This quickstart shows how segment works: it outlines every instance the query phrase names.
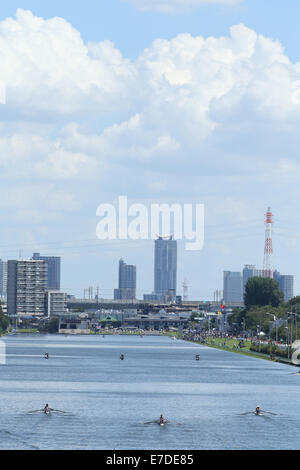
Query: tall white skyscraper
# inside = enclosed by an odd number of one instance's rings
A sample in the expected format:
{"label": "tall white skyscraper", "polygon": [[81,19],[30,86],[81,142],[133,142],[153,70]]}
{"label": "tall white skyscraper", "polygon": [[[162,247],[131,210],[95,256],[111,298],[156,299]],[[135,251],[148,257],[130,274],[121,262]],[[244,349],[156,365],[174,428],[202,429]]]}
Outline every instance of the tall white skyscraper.
{"label": "tall white skyscraper", "polygon": [[0,297],[6,297],[7,291],[7,262],[0,259]]}
{"label": "tall white skyscraper", "polygon": [[159,237],[155,242],[155,251],[154,274],[154,294],[158,295],[171,297],[174,301],[176,296],[177,280],[177,241],[172,239],[172,236],[168,238]]}

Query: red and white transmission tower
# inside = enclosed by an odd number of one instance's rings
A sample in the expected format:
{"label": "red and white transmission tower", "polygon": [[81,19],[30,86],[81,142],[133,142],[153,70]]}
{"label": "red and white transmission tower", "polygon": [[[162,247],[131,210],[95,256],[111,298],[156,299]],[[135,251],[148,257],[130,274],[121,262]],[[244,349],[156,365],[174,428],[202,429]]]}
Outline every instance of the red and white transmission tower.
{"label": "red and white transmission tower", "polygon": [[263,277],[268,278],[273,278],[273,267],[272,260],[273,254],[272,235],[273,215],[271,211],[270,207],[269,207],[265,215],[266,216],[265,225],[265,245],[264,252],[263,273]]}

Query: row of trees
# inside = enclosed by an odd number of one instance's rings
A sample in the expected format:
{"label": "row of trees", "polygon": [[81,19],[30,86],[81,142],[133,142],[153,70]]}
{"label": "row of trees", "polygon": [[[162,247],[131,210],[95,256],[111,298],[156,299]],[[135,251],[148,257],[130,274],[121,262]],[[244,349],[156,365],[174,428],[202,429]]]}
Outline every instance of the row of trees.
{"label": "row of trees", "polygon": [[7,329],[9,324],[9,322],[7,318],[4,314],[2,310],[1,303],[0,305],[0,334],[4,333]]}
{"label": "row of trees", "polygon": [[[289,312],[300,312],[300,297],[295,297],[288,302],[284,304],[284,296],[275,280],[267,278],[254,277],[249,279],[246,286],[244,299],[245,309],[234,309],[233,313],[229,318],[229,322],[234,330],[238,332],[245,331],[251,331],[256,332],[259,325],[260,330],[266,333],[270,333],[270,323],[276,319],[287,320]],[[284,338],[286,333],[283,325],[277,331],[278,337]],[[275,338],[275,328],[271,335]]]}

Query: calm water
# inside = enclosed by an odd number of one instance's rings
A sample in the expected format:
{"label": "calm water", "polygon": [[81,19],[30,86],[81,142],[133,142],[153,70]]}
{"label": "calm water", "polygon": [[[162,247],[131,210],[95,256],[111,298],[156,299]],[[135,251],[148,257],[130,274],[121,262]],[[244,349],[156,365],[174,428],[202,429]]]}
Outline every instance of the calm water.
{"label": "calm water", "polygon": [[[295,375],[296,368],[221,351],[163,337],[132,337],[128,336],[100,337],[86,337],[32,336],[10,336],[5,339],[7,351],[7,365],[0,365],[0,449],[9,449],[300,449],[299,435],[300,415],[300,376]],[[57,413],[47,416],[42,413],[27,414],[44,406],[46,402],[54,408],[71,412],[67,415]],[[262,408],[278,414],[258,417],[253,414],[242,414],[253,409],[259,403]],[[157,418],[162,413],[172,422],[163,428],[156,424],[143,424]],[[43,358],[44,351],[51,353],[48,361]],[[197,362],[194,357],[198,352],[201,359]],[[125,361],[120,360],[120,353],[125,354]]]}

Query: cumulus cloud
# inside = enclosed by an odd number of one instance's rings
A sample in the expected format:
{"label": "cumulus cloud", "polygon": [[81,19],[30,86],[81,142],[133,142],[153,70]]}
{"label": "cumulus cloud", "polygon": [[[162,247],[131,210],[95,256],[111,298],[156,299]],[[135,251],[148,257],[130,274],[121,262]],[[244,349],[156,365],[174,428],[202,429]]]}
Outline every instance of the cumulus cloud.
{"label": "cumulus cloud", "polygon": [[53,180],[64,180],[73,179],[92,178],[95,171],[99,168],[100,162],[83,152],[76,151],[72,152],[65,148],[59,138],[52,140],[48,136],[40,135],[37,133],[23,133],[16,131],[11,135],[5,135],[5,126],[0,133],[0,166],[2,177],[17,179],[18,178],[29,178]]}
{"label": "cumulus cloud", "polygon": [[[117,161],[125,166],[132,162],[157,165],[162,169],[184,167],[189,161],[192,172],[197,165],[206,174],[218,171],[247,174],[254,171],[253,160],[266,160],[264,168],[271,163],[268,158],[274,159],[278,153],[278,139],[288,142],[283,133],[293,133],[300,120],[300,103],[298,99],[300,71],[300,64],[292,64],[286,55],[281,44],[265,37],[242,25],[233,26],[228,37],[213,38],[193,37],[188,34],[182,34],[171,40],[156,40],[131,66],[137,81],[135,93],[140,98],[133,108],[128,108],[129,119],[113,124],[97,134],[88,132],[75,123],[66,125],[60,134],[65,149],[74,152],[84,152],[95,157],[100,155],[110,162]],[[265,138],[254,139],[263,133]],[[213,154],[214,159],[207,157]]]}
{"label": "cumulus cloud", "polygon": [[[297,163],[299,145],[298,130],[300,123],[300,64],[290,62],[280,42],[266,37],[243,25],[232,26],[227,36],[206,38],[185,33],[168,40],[157,39],[134,61],[124,58],[118,49],[109,41],[86,45],[77,30],[61,18],[44,19],[36,17],[29,11],[18,10],[16,18],[8,18],[0,23],[0,52],[1,60],[0,81],[6,83],[7,104],[0,106],[0,164],[2,175],[8,178],[26,178],[72,183],[71,198],[82,197],[79,181],[98,180],[102,191],[129,191],[136,187],[141,196],[161,191],[176,191],[184,195],[186,190],[197,193],[199,178],[215,178],[221,174],[231,179],[241,191],[254,183],[263,185],[272,173],[274,180],[281,170],[287,180],[299,167]],[[180,175],[183,180],[174,182],[164,176],[152,182],[151,175]],[[200,183],[207,195],[211,190],[211,179]],[[111,124],[102,125],[103,115]],[[84,193],[90,194],[90,183]],[[246,176],[243,184],[237,179]]]}
{"label": "cumulus cloud", "polygon": [[102,113],[116,109],[124,103],[128,103],[128,89],[133,78],[129,60],[124,60],[121,54],[110,41],[105,41],[99,44],[84,44],[79,32],[72,27],[68,22],[61,18],[54,18],[47,20],[36,17],[29,11],[18,9],[16,19],[8,18],[0,23],[0,52],[1,62],[0,81],[6,85],[6,104],[21,114],[32,116],[36,110],[49,114],[58,112],[67,115],[76,112],[88,112],[96,109]]}
{"label": "cumulus cloud", "polygon": [[147,11],[174,12],[191,9],[191,8],[200,6],[201,5],[214,5],[218,4],[227,6],[231,6],[236,5],[244,0],[121,0],[133,5],[140,10]]}
{"label": "cumulus cloud", "polygon": [[[240,262],[257,262],[257,244],[252,250],[253,259],[245,259],[245,239],[238,245],[238,235],[249,236],[248,220],[262,214],[269,203],[276,214],[281,212],[294,220],[295,205],[299,199],[300,97],[300,64],[291,62],[280,42],[266,37],[243,25],[234,25],[224,37],[193,36],[185,32],[169,40],[156,39],[136,60],[128,60],[109,40],[91,44],[85,43],[77,30],[62,18],[42,19],[25,10],[18,10],[16,18],[8,18],[0,23],[0,83],[6,83],[6,105],[0,104],[0,200],[2,228],[9,242],[17,236],[22,243],[24,225],[29,234],[36,225],[36,239],[46,227],[49,238],[56,239],[53,230],[69,232],[57,235],[58,240],[84,231],[94,235],[96,206],[102,202],[116,201],[118,194],[127,194],[132,201],[205,202],[208,222],[212,227],[206,241],[209,251],[201,253],[204,259],[195,259],[195,275],[198,280],[199,265],[205,265],[211,274],[203,281],[215,285],[220,266],[212,263],[217,243],[225,268],[240,269]],[[234,229],[229,234],[217,226],[223,223],[227,227],[234,221],[243,225],[240,233]],[[263,252],[263,221],[259,219],[259,230]]]}

